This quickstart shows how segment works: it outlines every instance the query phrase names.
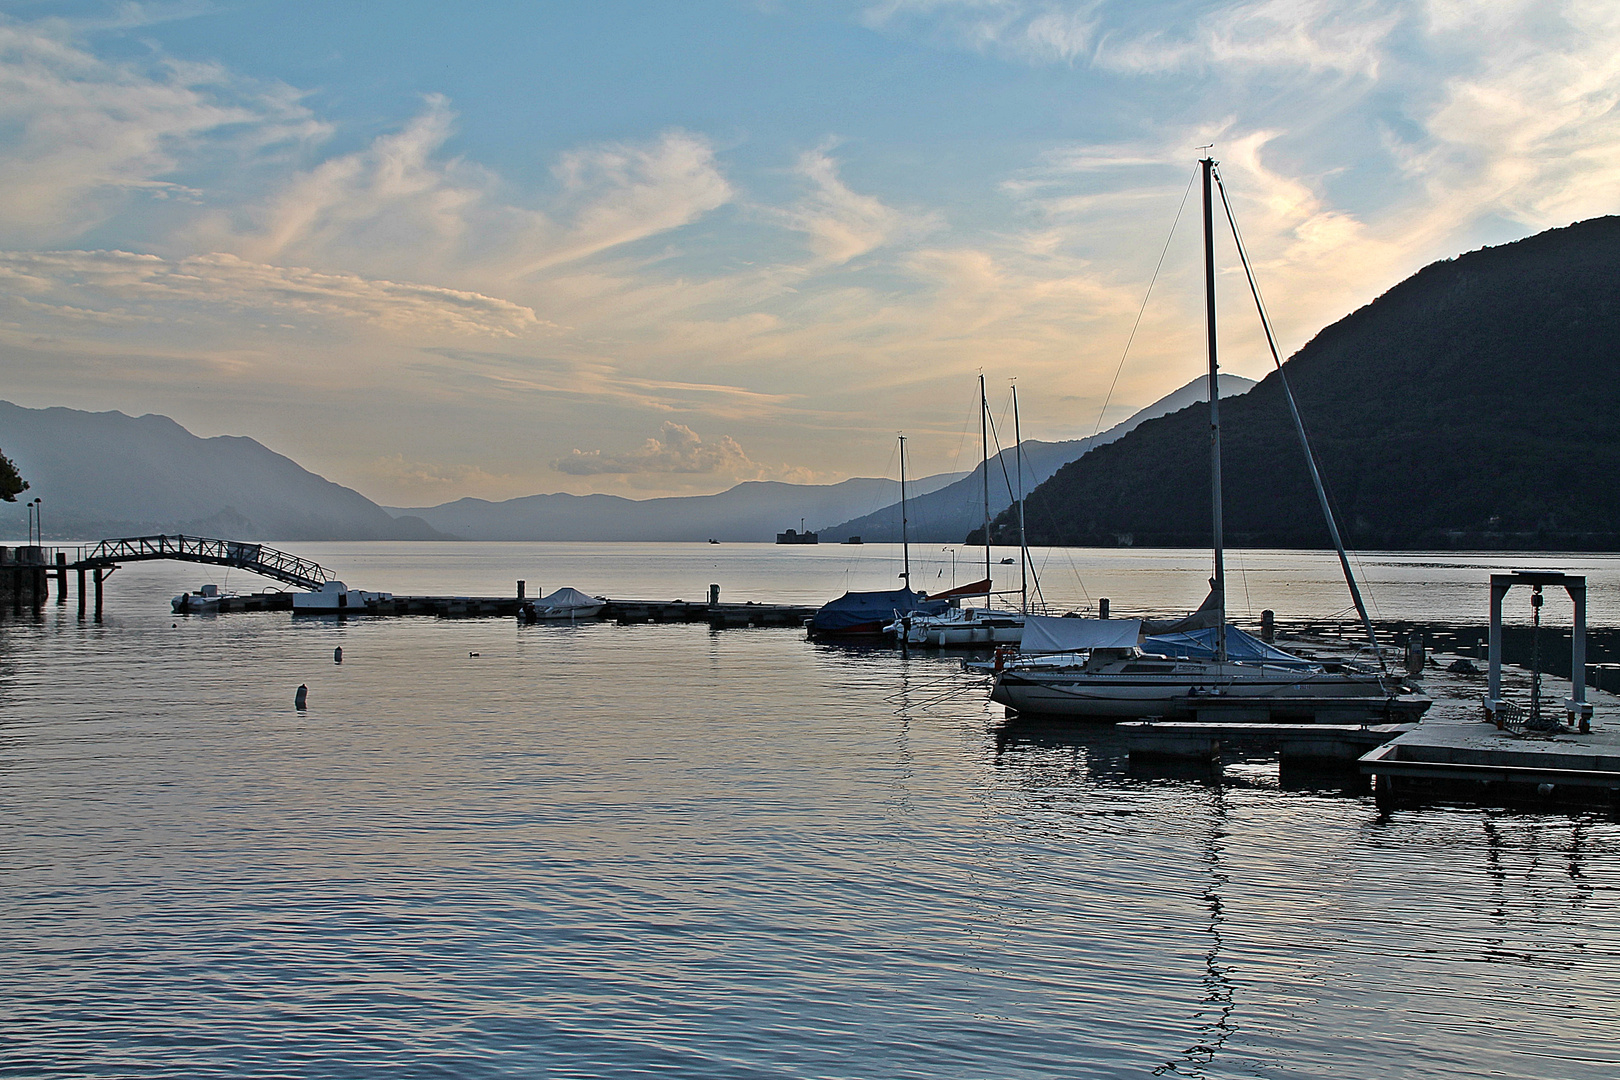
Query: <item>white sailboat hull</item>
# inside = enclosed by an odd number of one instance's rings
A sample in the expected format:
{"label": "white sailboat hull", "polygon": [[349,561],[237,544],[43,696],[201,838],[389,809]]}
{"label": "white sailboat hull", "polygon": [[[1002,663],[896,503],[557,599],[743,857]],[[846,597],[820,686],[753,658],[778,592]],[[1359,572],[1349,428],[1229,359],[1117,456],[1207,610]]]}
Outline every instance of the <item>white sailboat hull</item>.
{"label": "white sailboat hull", "polygon": [[909,645],[927,648],[985,648],[1003,645],[1017,646],[1023,638],[1023,617],[1014,612],[977,609],[967,609],[960,611],[949,611],[940,615],[915,615],[904,617],[885,627],[885,631]]}
{"label": "white sailboat hull", "polygon": [[1394,700],[1398,711],[1421,710],[1428,702],[1409,698],[1401,705],[1398,688],[1376,673],[1333,672],[1227,664],[1181,663],[1162,673],[1125,670],[1148,665],[1125,663],[1093,671],[1083,667],[1011,668],[997,674],[990,698],[1018,712],[1115,720],[1192,716],[1203,710],[1245,708],[1283,712],[1291,710],[1386,713]]}

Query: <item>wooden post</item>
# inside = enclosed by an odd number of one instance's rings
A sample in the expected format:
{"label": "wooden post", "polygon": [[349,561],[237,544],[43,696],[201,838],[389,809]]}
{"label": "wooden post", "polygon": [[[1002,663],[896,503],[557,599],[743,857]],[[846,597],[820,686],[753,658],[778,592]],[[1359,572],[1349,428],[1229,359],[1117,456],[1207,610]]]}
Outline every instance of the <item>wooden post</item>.
{"label": "wooden post", "polygon": [[521,579],[516,582],[516,598],[520,601],[525,600],[526,581]]}
{"label": "wooden post", "polygon": [[1106,620],[1110,618],[1110,602],[1109,598],[1099,598],[1098,603],[1098,615],[1099,619]]}
{"label": "wooden post", "polygon": [[82,620],[86,615],[87,602],[86,591],[86,571],[82,566],[77,568],[78,593],[78,617]]}
{"label": "wooden post", "polygon": [[66,554],[58,551],[55,556],[57,583],[57,604],[65,604],[68,588]]}
{"label": "wooden post", "polygon": [[94,616],[96,621],[101,621],[103,616],[104,580],[104,570],[98,566],[93,572],[94,596]]}

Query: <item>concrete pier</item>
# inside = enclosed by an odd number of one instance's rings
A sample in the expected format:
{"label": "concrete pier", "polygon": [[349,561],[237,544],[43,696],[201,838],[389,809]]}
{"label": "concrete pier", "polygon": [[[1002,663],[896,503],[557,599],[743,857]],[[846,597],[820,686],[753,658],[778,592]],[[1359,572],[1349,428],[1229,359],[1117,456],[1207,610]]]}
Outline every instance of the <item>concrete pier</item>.
{"label": "concrete pier", "polygon": [[1359,770],[1375,779],[1375,789],[1381,797],[1395,801],[1461,801],[1620,809],[1620,728],[1595,727],[1585,735],[1570,727],[1552,733],[1515,735],[1479,718],[1446,717],[1427,720],[1416,729],[1361,757]]}

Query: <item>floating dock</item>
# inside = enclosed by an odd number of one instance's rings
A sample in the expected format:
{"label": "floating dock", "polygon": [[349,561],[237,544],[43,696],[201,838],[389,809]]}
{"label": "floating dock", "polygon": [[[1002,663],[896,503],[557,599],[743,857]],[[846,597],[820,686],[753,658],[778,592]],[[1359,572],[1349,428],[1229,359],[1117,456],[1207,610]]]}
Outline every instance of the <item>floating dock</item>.
{"label": "floating dock", "polygon": [[1360,772],[1374,778],[1376,793],[1391,801],[1466,801],[1620,809],[1620,729],[1595,726],[1585,735],[1567,727],[1554,732],[1515,734],[1476,717],[1452,716],[1432,719],[1359,758]]}
{"label": "floating dock", "polygon": [[1167,762],[1205,767],[1212,773],[1220,773],[1225,752],[1278,754],[1282,769],[1355,771],[1357,762],[1369,751],[1416,730],[1417,724],[1276,723],[1233,721],[1132,721],[1114,725],[1124,736],[1133,766],[1150,766]]}
{"label": "floating dock", "polygon": [[[767,603],[736,603],[609,599],[599,616],[584,621],[614,621],[622,625],[645,623],[705,623],[715,627],[802,626],[817,610],[810,606]],[[398,596],[368,602],[364,609],[351,609],[350,616],[432,616],[444,618],[516,617],[526,597],[426,596]],[[221,613],[292,610],[292,592],[268,592],[220,598]]]}

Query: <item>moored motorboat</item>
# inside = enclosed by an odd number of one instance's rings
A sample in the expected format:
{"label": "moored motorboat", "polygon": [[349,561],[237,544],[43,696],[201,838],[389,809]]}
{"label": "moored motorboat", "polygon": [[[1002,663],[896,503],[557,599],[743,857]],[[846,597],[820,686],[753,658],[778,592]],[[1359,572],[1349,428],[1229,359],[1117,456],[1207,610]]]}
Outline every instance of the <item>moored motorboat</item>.
{"label": "moored motorboat", "polygon": [[1025,617],[1018,612],[984,607],[949,608],[938,614],[916,613],[902,616],[884,628],[885,632],[894,636],[897,641],[913,646],[940,648],[967,648],[1018,645],[1021,641]]}
{"label": "moored motorboat", "polygon": [[531,623],[561,621],[568,622],[598,618],[606,605],[606,600],[569,587],[563,587],[548,595],[523,604],[519,608],[518,618],[520,622]]}
{"label": "moored motorboat", "polygon": [[171,602],[172,611],[177,614],[183,614],[216,612],[220,610],[222,600],[230,599],[234,594],[221,593],[217,585],[210,583],[202,586],[197,590],[179,595],[173,598]]}
{"label": "moored motorboat", "polygon": [[391,600],[394,594],[349,589],[344,582],[335,579],[326,581],[318,590],[292,593],[292,609],[294,614],[366,614],[370,603],[382,600]]}

